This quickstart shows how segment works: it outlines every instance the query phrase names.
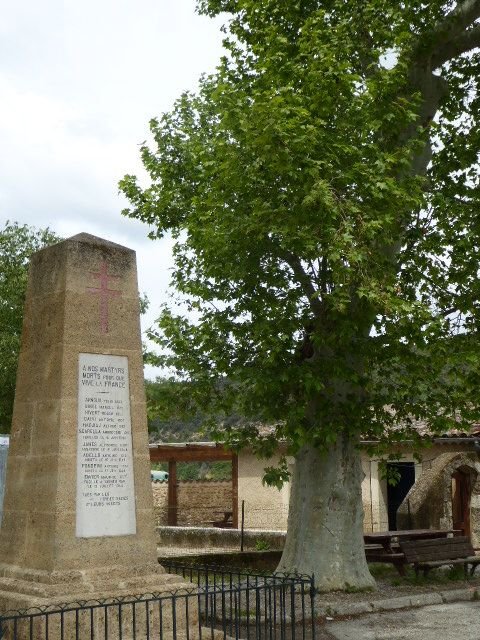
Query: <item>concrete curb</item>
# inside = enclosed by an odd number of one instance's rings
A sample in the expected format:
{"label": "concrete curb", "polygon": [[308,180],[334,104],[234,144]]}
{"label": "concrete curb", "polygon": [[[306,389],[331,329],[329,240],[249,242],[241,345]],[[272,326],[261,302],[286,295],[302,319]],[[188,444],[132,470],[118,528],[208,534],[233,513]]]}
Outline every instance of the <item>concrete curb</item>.
{"label": "concrete curb", "polygon": [[479,589],[473,587],[471,588],[466,588],[418,594],[378,600],[358,602],[344,603],[333,602],[316,606],[316,617],[353,616],[376,612],[389,611],[400,609],[463,601],[470,601],[478,599],[480,595]]}

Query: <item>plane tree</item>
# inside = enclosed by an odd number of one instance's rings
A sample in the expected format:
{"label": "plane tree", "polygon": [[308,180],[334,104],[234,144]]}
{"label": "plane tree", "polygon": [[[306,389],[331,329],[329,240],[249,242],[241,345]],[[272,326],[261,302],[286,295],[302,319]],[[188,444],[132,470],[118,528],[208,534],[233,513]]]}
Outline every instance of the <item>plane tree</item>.
{"label": "plane tree", "polygon": [[[181,94],[171,111],[150,122],[152,142],[141,145],[142,160],[151,180],[143,188],[134,176],[126,176],[119,185],[131,203],[125,214],[151,224],[153,238],[171,234],[174,240],[173,284],[190,313],[165,306],[152,335],[164,348],[163,362],[189,383],[188,403],[211,416],[236,414],[272,425],[271,432],[261,432],[253,426],[227,426],[222,435],[231,446],[251,446],[260,455],[272,455],[281,439],[294,460],[287,541],[279,568],[313,573],[321,590],[369,587],[373,584],[363,553],[360,437],[368,433],[382,451],[391,442],[414,434],[411,421],[422,417],[437,434],[453,424],[465,426],[478,417],[479,349],[479,153],[480,0],[363,0],[200,0],[199,11],[212,16],[226,12],[225,53],[214,74],[202,78],[197,92]],[[285,458],[277,468],[267,467],[266,479],[277,485],[289,476]]]}

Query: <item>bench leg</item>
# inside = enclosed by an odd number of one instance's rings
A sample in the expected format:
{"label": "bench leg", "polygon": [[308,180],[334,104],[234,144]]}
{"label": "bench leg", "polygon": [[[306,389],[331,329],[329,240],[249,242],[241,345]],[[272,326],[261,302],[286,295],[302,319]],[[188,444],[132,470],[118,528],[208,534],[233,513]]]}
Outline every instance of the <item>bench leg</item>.
{"label": "bench leg", "polygon": [[405,564],[403,560],[401,560],[393,562],[393,564],[397,570],[400,576],[405,577],[406,573]]}
{"label": "bench leg", "polygon": [[464,579],[467,580],[468,580],[468,563],[464,563]]}

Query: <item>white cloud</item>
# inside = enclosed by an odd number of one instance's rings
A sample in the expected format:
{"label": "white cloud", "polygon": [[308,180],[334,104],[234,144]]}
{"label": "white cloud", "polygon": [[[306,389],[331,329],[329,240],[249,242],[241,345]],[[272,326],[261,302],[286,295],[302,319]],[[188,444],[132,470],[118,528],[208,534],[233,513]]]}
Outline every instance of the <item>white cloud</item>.
{"label": "white cloud", "polygon": [[213,70],[221,54],[219,23],[194,14],[195,0],[83,0],[51,0],[44,4],[34,0],[3,3],[0,34],[0,225],[7,219],[42,227],[49,226],[64,237],[85,231],[131,247],[137,251],[140,290],[146,292],[152,302],[147,324],[157,315],[159,304],[165,300],[171,262],[171,241],[153,242],[147,239],[145,225],[119,215],[124,203],[117,191],[118,180],[126,173],[142,173],[137,145],[148,136],[148,120],[169,108],[184,89],[194,89],[201,73]]}

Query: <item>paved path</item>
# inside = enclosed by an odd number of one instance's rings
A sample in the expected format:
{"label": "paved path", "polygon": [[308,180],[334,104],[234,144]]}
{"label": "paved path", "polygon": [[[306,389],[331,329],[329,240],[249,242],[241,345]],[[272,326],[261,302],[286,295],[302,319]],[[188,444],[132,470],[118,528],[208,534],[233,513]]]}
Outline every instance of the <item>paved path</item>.
{"label": "paved path", "polygon": [[369,614],[347,621],[327,622],[321,631],[320,638],[342,640],[480,640],[480,602],[459,602],[457,603],[435,605],[399,611]]}

